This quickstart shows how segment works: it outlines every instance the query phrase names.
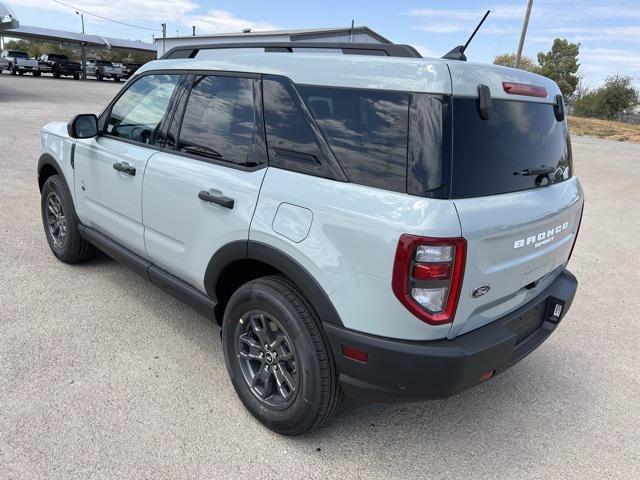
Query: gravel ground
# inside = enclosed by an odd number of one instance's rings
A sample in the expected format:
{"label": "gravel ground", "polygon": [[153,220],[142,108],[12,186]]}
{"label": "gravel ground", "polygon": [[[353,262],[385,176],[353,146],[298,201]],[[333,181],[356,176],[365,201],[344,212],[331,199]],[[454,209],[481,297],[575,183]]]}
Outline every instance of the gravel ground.
{"label": "gravel ground", "polygon": [[105,256],[80,266],[69,266],[53,259],[42,231],[35,169],[39,153],[39,127],[52,120],[66,120],[76,113],[98,112],[121,86],[113,83],[0,76],[0,452],[0,479],[177,478],[515,478],[640,478],[640,356],[639,352],[640,256],[634,248],[640,236],[640,145],[574,137],[575,167],[586,191],[585,218],[570,267],[581,283],[573,307],[556,333],[530,357],[491,381],[448,400],[417,404],[373,405],[345,400],[332,424],[302,438],[283,438],[265,429],[245,411],[227,378],[217,326]]}

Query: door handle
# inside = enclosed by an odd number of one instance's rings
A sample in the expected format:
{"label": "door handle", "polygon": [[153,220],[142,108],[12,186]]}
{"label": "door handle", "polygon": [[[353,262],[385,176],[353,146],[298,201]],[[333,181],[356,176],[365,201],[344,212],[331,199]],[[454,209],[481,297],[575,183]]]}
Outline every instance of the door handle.
{"label": "door handle", "polygon": [[113,168],[118,171],[132,176],[135,176],[136,172],[135,168],[129,165],[119,162],[117,162],[113,164]]}
{"label": "door handle", "polygon": [[205,190],[199,192],[198,198],[204,201],[217,204],[225,208],[232,209],[234,208],[234,199],[225,196],[221,194],[215,194]]}

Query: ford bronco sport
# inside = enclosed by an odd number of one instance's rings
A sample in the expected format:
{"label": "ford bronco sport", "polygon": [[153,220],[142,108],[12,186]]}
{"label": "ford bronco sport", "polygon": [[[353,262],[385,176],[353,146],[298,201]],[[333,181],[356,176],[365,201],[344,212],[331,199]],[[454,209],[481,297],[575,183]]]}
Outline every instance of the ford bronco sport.
{"label": "ford bronco sport", "polygon": [[71,264],[91,258],[96,247],[221,324],[224,355],[231,381],[242,402],[257,419],[278,433],[295,435],[319,425],[333,413],[343,393],[372,401],[432,399],[450,396],[487,380],[516,363],[546,340],[568,312],[578,283],[567,268],[582,216],[583,192],[573,172],[569,135],[561,93],[553,81],[524,71],[457,60],[420,58],[413,48],[399,45],[311,44],[307,48],[333,48],[328,56],[305,53],[305,44],[271,45],[262,53],[215,56],[216,46],[179,47],[140,69],[99,116],[81,114],[68,123],[52,122],[42,129],[43,152],[38,165],[42,218],[47,241],[56,258]]}

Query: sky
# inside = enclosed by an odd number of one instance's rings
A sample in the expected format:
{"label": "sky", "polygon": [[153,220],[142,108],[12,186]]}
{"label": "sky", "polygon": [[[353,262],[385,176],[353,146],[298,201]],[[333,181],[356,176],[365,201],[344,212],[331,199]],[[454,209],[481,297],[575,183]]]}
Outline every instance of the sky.
{"label": "sky", "polygon": [[[498,53],[516,52],[527,0],[482,1],[460,0],[438,1],[363,1],[327,0],[317,1],[267,0],[226,0],[222,1],[190,0],[60,0],[74,8],[49,0],[1,0],[9,4],[22,24],[75,31],[80,31],[80,20],[74,9],[85,10],[85,32],[89,33],[151,42],[153,34],[160,35],[160,23],[167,21],[167,36],[190,35],[192,25],[196,25],[198,34],[236,32],[246,28],[261,30],[350,26],[352,18],[357,25],[366,25],[395,43],[406,43],[414,46],[425,56],[440,57],[455,46],[464,43],[486,10],[490,8],[491,14],[466,52],[470,61],[491,62]],[[534,0],[524,53],[534,59],[538,52],[550,50],[554,38],[561,37],[580,44],[581,73],[587,86],[598,87],[610,73],[631,74],[640,87],[640,0],[597,1],[591,0]],[[93,14],[145,28],[135,28],[102,19]]]}

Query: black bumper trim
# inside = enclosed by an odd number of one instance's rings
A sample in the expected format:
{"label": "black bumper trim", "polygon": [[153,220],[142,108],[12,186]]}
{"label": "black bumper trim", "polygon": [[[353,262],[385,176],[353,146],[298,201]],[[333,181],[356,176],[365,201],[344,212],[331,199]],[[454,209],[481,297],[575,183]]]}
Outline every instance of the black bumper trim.
{"label": "black bumper trim", "polygon": [[[566,269],[553,283],[534,299],[514,312],[489,324],[451,340],[423,341],[406,341],[374,336],[350,330],[326,323],[324,327],[334,355],[342,387],[349,396],[359,399],[381,402],[446,398],[478,384],[482,375],[492,371],[498,374],[524,358],[550,336],[571,306],[577,287],[577,279]],[[357,362],[344,357],[341,352],[343,343],[368,352],[368,359],[366,363]],[[562,314],[558,317],[554,316],[554,306],[562,304]],[[529,322],[537,322],[532,330]],[[523,328],[528,333],[522,337]]]}

